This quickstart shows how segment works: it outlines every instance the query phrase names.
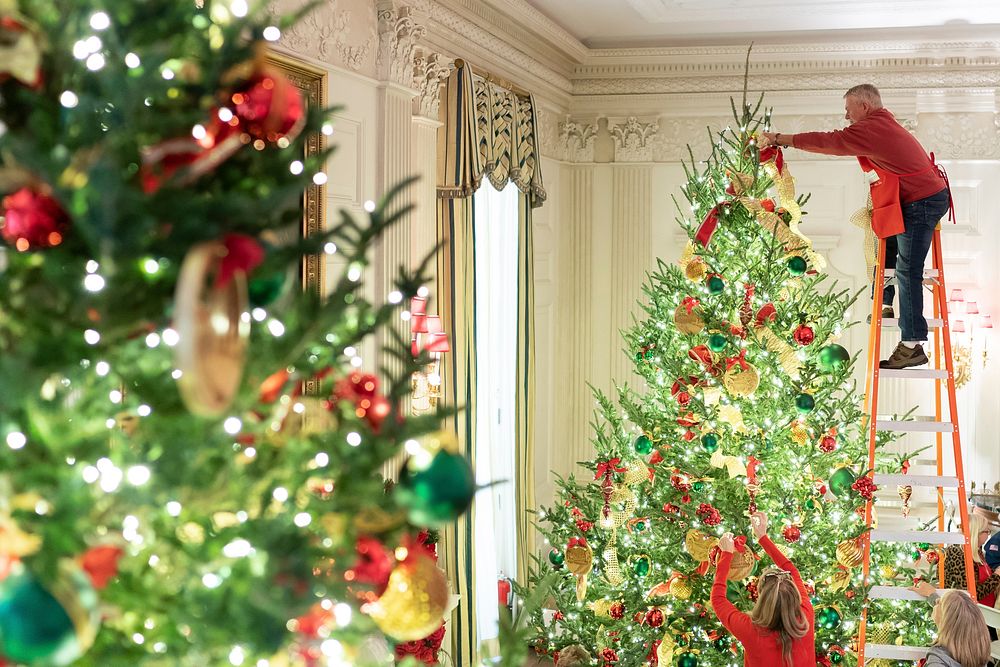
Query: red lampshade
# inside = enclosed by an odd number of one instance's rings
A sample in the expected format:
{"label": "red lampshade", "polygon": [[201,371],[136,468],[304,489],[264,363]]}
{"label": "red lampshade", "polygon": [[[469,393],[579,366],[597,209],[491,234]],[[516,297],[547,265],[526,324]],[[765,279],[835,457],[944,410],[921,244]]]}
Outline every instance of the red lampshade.
{"label": "red lampshade", "polygon": [[956,288],[951,291],[950,301],[959,302],[964,301],[964,296],[962,288]]}
{"label": "red lampshade", "polygon": [[443,329],[440,318],[439,316],[428,316],[426,319],[426,332],[432,334],[442,333]]}
{"label": "red lampshade", "polygon": [[964,321],[960,319],[956,319],[952,326],[952,331],[960,333],[964,333],[966,331]]}
{"label": "red lampshade", "polygon": [[989,314],[983,314],[980,319],[980,327],[985,329],[989,329],[993,328],[991,317]]}
{"label": "red lampshade", "polygon": [[428,333],[427,317],[424,315],[415,315],[411,317],[410,323],[411,333],[416,334]]}
{"label": "red lampshade", "polygon": [[426,315],[427,298],[415,295],[411,300],[410,312],[415,316],[422,316]]}
{"label": "red lampshade", "polygon": [[979,314],[978,306],[976,301],[971,301],[966,302],[966,311],[965,309],[966,314]]}
{"label": "red lampshade", "polygon": [[429,333],[429,340],[424,349],[429,352],[434,353],[445,353],[450,352],[450,346],[447,334],[443,332]]}

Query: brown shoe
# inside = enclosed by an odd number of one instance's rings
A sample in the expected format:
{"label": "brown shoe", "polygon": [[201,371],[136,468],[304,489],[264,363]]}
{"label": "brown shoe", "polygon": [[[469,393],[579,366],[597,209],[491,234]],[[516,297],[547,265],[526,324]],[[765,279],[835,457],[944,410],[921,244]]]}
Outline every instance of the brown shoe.
{"label": "brown shoe", "polygon": [[880,369],[891,369],[898,370],[922,365],[928,363],[928,359],[923,350],[921,345],[919,344],[912,348],[909,347],[900,342],[892,354],[888,359],[879,362]]}
{"label": "brown shoe", "polygon": [[894,319],[895,315],[892,306],[883,306],[881,314],[882,318]]}

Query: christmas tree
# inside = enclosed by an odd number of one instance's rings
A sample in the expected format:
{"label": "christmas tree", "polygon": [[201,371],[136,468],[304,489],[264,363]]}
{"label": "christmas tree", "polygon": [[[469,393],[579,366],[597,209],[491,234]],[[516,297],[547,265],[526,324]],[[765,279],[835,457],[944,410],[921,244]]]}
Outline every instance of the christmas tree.
{"label": "christmas tree", "polygon": [[[553,569],[564,573],[556,589],[554,617],[536,617],[536,649],[551,654],[576,643],[586,648],[598,665],[742,665],[740,649],[708,607],[719,536],[728,531],[749,537],[748,512],[758,508],[770,516],[772,537],[795,563],[813,594],[818,664],[848,663],[864,596],[861,575],[865,500],[876,489],[868,476],[862,397],[850,376],[856,358],[837,342],[848,325],[847,312],[857,295],[838,288],[824,274],[825,262],[799,228],[806,198],[796,195],[789,165],[780,149],[758,150],[753,133],[768,127],[770,112],[746,103],[746,95],[739,110],[733,104],[735,126],[719,132],[707,160],[685,164],[687,207],[678,206],[680,223],[690,237],[678,266],[659,262],[645,284],[644,318],[623,335],[647,388],[617,387],[617,402],[597,391],[598,408],[593,422],[596,459],[582,464],[591,472],[584,478],[559,479],[558,503],[537,513],[551,550],[546,563],[538,563],[538,573]],[[729,598],[749,612],[756,598],[755,576],[767,562],[758,546],[748,543],[746,555],[738,554],[729,581]]]}
{"label": "christmas tree", "polygon": [[[307,140],[329,133],[329,110],[307,105],[299,90],[267,58],[265,46],[297,18],[270,19],[237,0],[224,3],[169,0],[0,0],[0,469],[0,665],[345,665],[392,664],[395,644],[431,637],[438,644],[450,589],[433,556],[433,530],[465,511],[475,490],[471,470],[440,425],[445,413],[416,417],[403,413],[411,372],[427,362],[426,353],[413,360],[409,342],[390,335],[380,358],[396,357],[396,372],[378,371],[377,360],[360,356],[365,340],[409,315],[402,309],[430,278],[425,265],[401,274],[391,294],[370,296],[362,281],[373,244],[407,209],[393,201],[405,183],[360,217],[342,214],[325,229],[302,238],[296,225],[305,188],[324,183],[324,151],[305,157]],[[325,296],[302,289],[301,267],[330,255],[343,272],[328,282]],[[385,483],[380,471],[405,451],[410,455],[396,486]]]}

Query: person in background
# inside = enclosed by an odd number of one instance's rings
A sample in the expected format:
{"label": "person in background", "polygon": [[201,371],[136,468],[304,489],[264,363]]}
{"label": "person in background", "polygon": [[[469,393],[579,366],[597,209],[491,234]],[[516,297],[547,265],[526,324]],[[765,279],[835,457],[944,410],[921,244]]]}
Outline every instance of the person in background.
{"label": "person in background", "polygon": [[[1000,590],[1000,564],[991,568],[984,556],[984,548],[991,536],[990,525],[984,517],[978,514],[972,514],[969,518],[970,537],[972,541],[973,570],[976,577],[976,588],[977,601],[981,604],[991,607],[995,606],[998,590]],[[945,575],[944,588],[967,590],[963,545],[951,545],[946,548],[944,568]]]}
{"label": "person in background", "polygon": [[711,594],[712,607],[722,624],[741,642],[744,652],[744,666],[749,667],[771,666],[798,667],[815,667],[815,643],[814,612],[806,589],[796,568],[767,536],[767,515],[756,511],[750,518],[754,536],[776,566],[767,569],[758,577],[758,599],[750,615],[739,611],[726,597],[727,579],[735,550],[737,546],[731,533],[726,533],[719,541],[720,555]]}
{"label": "person in background", "polygon": [[985,667],[990,658],[990,642],[986,624],[975,602],[971,599],[966,591],[958,590],[938,590],[925,581],[909,589],[927,598],[934,606],[932,618],[938,629],[938,635],[925,660],[921,662],[921,667]]}

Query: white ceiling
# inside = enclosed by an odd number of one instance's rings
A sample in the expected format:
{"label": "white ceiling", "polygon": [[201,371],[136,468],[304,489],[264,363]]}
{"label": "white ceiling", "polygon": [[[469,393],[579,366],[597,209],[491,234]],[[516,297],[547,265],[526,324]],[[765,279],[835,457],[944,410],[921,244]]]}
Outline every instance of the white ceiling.
{"label": "white ceiling", "polygon": [[533,5],[591,48],[745,43],[752,40],[765,43],[881,39],[1000,39],[1000,0],[527,0]]}

